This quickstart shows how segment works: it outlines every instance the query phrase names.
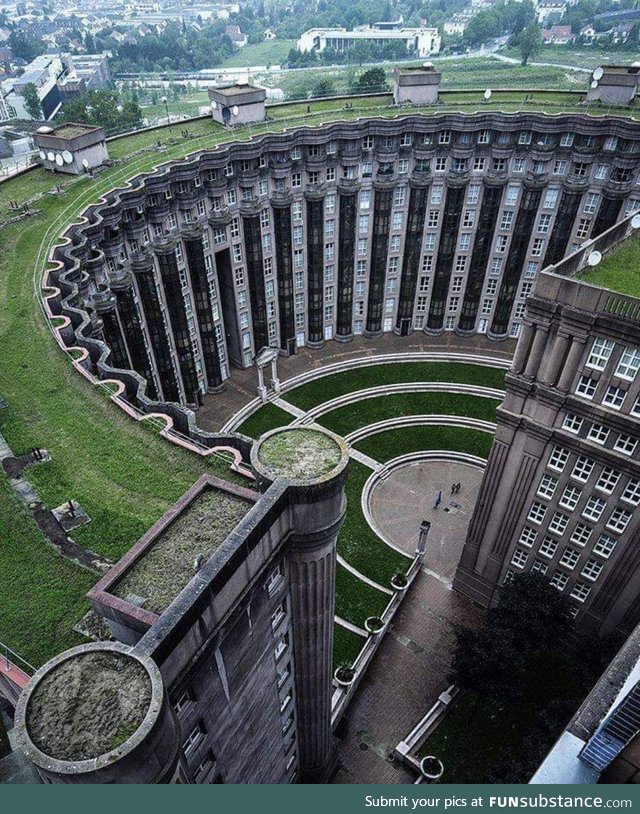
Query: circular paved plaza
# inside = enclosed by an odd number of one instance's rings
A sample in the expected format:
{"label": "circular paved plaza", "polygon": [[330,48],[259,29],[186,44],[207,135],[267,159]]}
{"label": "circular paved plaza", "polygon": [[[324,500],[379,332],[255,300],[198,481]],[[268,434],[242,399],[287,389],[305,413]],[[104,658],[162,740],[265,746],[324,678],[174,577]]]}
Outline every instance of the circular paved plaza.
{"label": "circular paved plaza", "polygon": [[[386,541],[409,553],[414,554],[418,541],[420,525],[424,519],[431,523],[424,567],[450,583],[459,560],[481,481],[483,469],[463,462],[430,460],[408,462],[393,469],[388,477],[375,483],[369,498],[371,513],[378,530]],[[461,483],[460,491],[456,494],[450,493],[453,483]],[[439,507],[435,508],[439,492],[441,496]]]}

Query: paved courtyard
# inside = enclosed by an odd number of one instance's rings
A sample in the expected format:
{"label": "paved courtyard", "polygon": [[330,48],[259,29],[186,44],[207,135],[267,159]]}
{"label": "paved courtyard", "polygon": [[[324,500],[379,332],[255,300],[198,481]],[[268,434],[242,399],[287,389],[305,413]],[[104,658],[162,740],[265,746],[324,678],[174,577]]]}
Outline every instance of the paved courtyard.
{"label": "paved courtyard", "polygon": [[[411,552],[415,549],[420,521],[430,520],[432,525],[427,544],[427,559],[379,649],[348,710],[342,725],[339,756],[340,767],[334,783],[414,783],[415,775],[403,766],[387,759],[394,747],[411,730],[450,682],[447,678],[454,642],[454,624],[476,626],[482,617],[482,610],[466,597],[450,590],[450,581],[459,557],[482,474],[481,470],[468,465],[443,462],[426,462],[399,468],[381,483],[374,497],[374,514],[381,527],[393,542]],[[450,496],[451,484],[458,481],[463,484],[459,495]],[[434,511],[435,496],[440,489],[444,492],[440,508]],[[461,506],[454,511],[444,511],[454,501]]]}

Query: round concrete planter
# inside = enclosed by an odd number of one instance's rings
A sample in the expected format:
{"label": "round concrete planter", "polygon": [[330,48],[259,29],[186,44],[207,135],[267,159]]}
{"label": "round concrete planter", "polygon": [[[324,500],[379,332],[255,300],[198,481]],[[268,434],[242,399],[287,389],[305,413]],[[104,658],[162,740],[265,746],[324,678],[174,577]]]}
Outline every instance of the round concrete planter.
{"label": "round concrete planter", "polygon": [[372,635],[377,635],[383,632],[385,628],[385,624],[381,618],[376,616],[366,618],[364,625],[367,632]]}
{"label": "round concrete planter", "polygon": [[407,588],[408,584],[408,580],[405,574],[394,574],[391,580],[391,585],[393,589],[399,592],[403,591]]}
{"label": "round concrete planter", "polygon": [[440,779],[444,772],[444,767],[441,761],[434,756],[425,756],[420,763],[421,772],[426,781],[431,783]]}
{"label": "round concrete planter", "polygon": [[353,682],[355,678],[355,671],[350,667],[341,666],[337,668],[334,673],[334,678],[338,686],[345,688],[350,686]]}

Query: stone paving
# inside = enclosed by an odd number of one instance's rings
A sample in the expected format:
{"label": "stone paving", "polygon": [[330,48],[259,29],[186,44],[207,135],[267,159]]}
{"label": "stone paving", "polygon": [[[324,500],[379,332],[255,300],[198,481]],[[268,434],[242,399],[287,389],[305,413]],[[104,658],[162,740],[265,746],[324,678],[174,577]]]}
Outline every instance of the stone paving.
{"label": "stone paving", "polygon": [[[460,463],[425,462],[416,466],[398,467],[382,484],[381,501],[374,499],[376,520],[392,535],[395,543],[412,551],[415,547],[418,525],[423,518],[433,523],[427,545],[427,561],[398,612],[352,702],[340,727],[339,768],[333,783],[413,783],[416,776],[403,765],[387,759],[394,747],[411,730],[450,682],[447,678],[454,642],[454,625],[476,626],[482,618],[482,610],[466,597],[451,590],[449,584],[460,554],[482,473],[479,469]],[[440,484],[444,493],[440,508],[435,512],[433,505]],[[459,481],[463,484],[459,495],[449,496],[452,483]],[[443,512],[452,500],[463,507],[455,512]]]}
{"label": "stone paving", "polygon": [[[296,355],[278,358],[278,373],[280,380],[284,381],[296,375],[331,364],[356,358],[392,353],[406,353],[424,351],[477,352],[480,356],[484,354],[511,360],[515,347],[515,340],[507,340],[500,342],[491,341],[481,334],[462,339],[450,331],[438,337],[431,337],[419,331],[408,337],[399,337],[392,333],[386,333],[376,339],[355,338],[347,344],[329,340],[322,349],[314,350],[302,347]],[[222,392],[205,396],[204,404],[196,413],[197,424],[204,430],[217,431],[248,402],[257,396],[257,373],[255,367],[245,369],[233,368]]]}

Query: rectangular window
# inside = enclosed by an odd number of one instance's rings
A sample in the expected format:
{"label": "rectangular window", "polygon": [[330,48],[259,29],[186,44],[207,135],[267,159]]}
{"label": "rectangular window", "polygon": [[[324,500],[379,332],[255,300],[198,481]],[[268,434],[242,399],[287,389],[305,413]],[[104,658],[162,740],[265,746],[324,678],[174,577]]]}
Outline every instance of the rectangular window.
{"label": "rectangular window", "polygon": [[594,487],[610,495],[614,490],[620,478],[620,472],[616,471],[609,467],[604,467]]}
{"label": "rectangular window", "polygon": [[587,598],[592,589],[584,583],[578,581],[571,592],[570,596],[580,602],[584,602]]}
{"label": "rectangular window", "polygon": [[640,479],[630,478],[620,498],[634,506],[637,506],[640,502]]}
{"label": "rectangular window", "polygon": [[576,434],[579,433],[583,423],[583,419],[573,414],[567,413],[563,422],[562,428]]}
{"label": "rectangular window", "polygon": [[548,474],[544,474],[540,482],[537,490],[537,494],[546,499],[549,500],[553,497],[558,484],[558,479],[553,476]]}
{"label": "rectangular window", "polygon": [[585,524],[578,522],[571,536],[570,541],[571,542],[582,547],[586,545],[590,538],[592,533],[592,528]]}
{"label": "rectangular window", "polygon": [[583,483],[588,480],[593,470],[595,462],[583,456],[579,456],[577,459],[573,469],[571,473],[571,477]]}
{"label": "rectangular window", "polygon": [[580,556],[580,552],[576,550],[566,546],[561,556],[559,561],[559,565],[572,569],[574,568],[578,561]]}
{"label": "rectangular window", "polygon": [[206,733],[201,721],[190,733],[183,742],[183,750],[186,755],[193,751],[202,740]]}
{"label": "rectangular window", "polygon": [[528,557],[528,553],[520,549],[516,548],[512,557],[511,564],[520,569],[522,569],[525,567]]}
{"label": "rectangular window", "polygon": [[602,499],[592,495],[588,500],[581,515],[592,522],[597,522],[605,508],[606,502]]}
{"label": "rectangular window", "polygon": [[576,394],[590,400],[593,399],[598,383],[597,380],[593,379],[589,376],[583,374],[580,378],[576,386]]}
{"label": "rectangular window", "polygon": [[618,541],[606,534],[601,534],[593,549],[592,553],[607,559],[613,551]]}
{"label": "rectangular window", "polygon": [[568,485],[565,489],[559,501],[559,506],[571,510],[575,509],[582,493],[579,488],[571,485]]}
{"label": "rectangular window", "polygon": [[609,430],[601,424],[593,424],[590,428],[588,433],[587,438],[601,445],[605,444],[609,434]]}
{"label": "rectangular window", "polygon": [[603,404],[611,407],[617,410],[621,409],[626,395],[626,390],[613,385],[609,385],[603,398]]}
{"label": "rectangular window", "polygon": [[590,353],[588,357],[586,365],[599,370],[605,369],[614,347],[614,343],[606,339],[600,337],[596,337],[593,342]]}
{"label": "rectangular window", "polygon": [[614,450],[618,451],[626,455],[632,455],[635,450],[638,442],[630,436],[621,434],[619,435],[614,444]]}
{"label": "rectangular window", "polygon": [[560,571],[556,571],[550,581],[551,585],[561,591],[566,587],[569,578],[567,574]]}
{"label": "rectangular window", "polygon": [[537,531],[528,526],[525,526],[522,531],[520,537],[518,541],[519,544],[529,548],[535,543],[538,533]]}
{"label": "rectangular window", "polygon": [[548,462],[547,467],[555,471],[562,472],[569,457],[569,451],[559,447],[555,447],[552,451]]}
{"label": "rectangular window", "polygon": [[538,553],[542,556],[551,559],[554,555],[558,547],[558,542],[549,536],[545,536],[540,546]]}
{"label": "rectangular window", "polygon": [[633,381],[640,366],[640,350],[634,348],[626,347],[623,351],[616,370],[616,375],[629,381]]}
{"label": "rectangular window", "polygon": [[603,563],[594,559],[590,558],[584,565],[581,572],[581,576],[591,581],[596,581],[604,567]]}
{"label": "rectangular window", "polygon": [[632,516],[631,512],[620,507],[616,507],[606,523],[606,528],[617,533],[622,533],[626,528]]}
{"label": "rectangular window", "polygon": [[544,519],[547,507],[543,504],[538,501],[534,501],[532,504],[527,517],[528,520],[537,524],[541,524]]}
{"label": "rectangular window", "polygon": [[569,521],[569,517],[560,512],[555,512],[549,524],[548,528],[549,532],[562,536],[566,530]]}

